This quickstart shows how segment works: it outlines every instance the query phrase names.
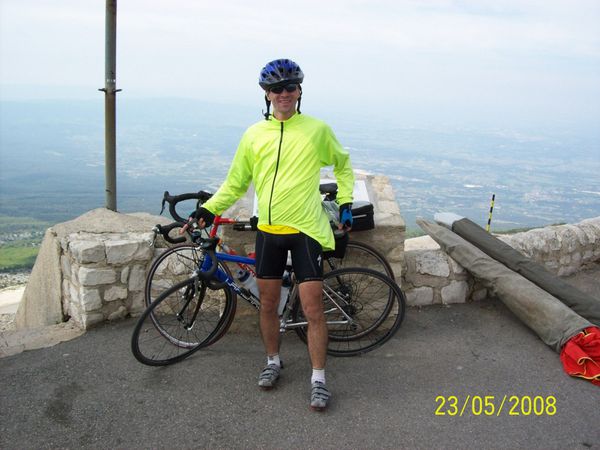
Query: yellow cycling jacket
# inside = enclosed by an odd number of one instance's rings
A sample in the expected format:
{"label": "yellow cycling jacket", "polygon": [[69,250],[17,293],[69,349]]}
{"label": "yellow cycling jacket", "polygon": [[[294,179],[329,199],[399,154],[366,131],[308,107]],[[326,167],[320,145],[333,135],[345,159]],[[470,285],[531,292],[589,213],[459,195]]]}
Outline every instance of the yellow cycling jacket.
{"label": "yellow cycling jacket", "polygon": [[259,225],[283,225],[295,228],[318,241],[326,251],[335,247],[332,231],[327,217],[322,208],[319,190],[321,167],[333,166],[338,186],[337,200],[340,205],[351,202],[354,183],[354,177],[348,152],[343,149],[329,126],[319,120],[304,114],[296,114],[286,121],[280,121],[274,118],[256,123],[246,130],[239,144],[226,180],[210,200],[202,205],[214,214],[221,214],[245,194],[251,182],[254,182],[258,199]]}

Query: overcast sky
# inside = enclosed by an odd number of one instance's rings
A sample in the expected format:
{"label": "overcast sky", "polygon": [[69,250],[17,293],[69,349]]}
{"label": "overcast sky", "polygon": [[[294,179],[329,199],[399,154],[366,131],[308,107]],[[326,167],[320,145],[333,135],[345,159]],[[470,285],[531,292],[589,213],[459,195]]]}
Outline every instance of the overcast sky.
{"label": "overcast sky", "polygon": [[[577,123],[597,128],[600,115],[600,1],[596,0],[465,0],[461,1],[347,0],[305,0],[268,2],[252,0],[121,0],[118,4],[117,87],[122,89],[121,98],[166,96],[262,106],[262,95],[256,82],[260,68],[271,59],[286,57],[296,60],[305,72],[304,109],[362,112],[371,117],[410,122],[411,118],[451,119],[466,125],[483,120],[542,123],[547,125]],[[4,99],[48,97],[97,98],[104,81],[104,39],[105,1],[101,0],[0,0],[0,97]]]}

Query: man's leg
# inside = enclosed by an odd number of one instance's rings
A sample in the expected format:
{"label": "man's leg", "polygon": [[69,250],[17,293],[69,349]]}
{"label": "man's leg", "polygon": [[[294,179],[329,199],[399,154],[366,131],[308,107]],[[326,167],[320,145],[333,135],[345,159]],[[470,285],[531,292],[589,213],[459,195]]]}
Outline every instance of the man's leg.
{"label": "man's leg", "polygon": [[269,389],[275,386],[280,374],[281,364],[278,353],[279,349],[279,320],[277,312],[280,297],[283,273],[288,252],[286,248],[281,246],[281,236],[270,234],[259,230],[256,239],[256,262],[257,282],[261,304],[260,311],[260,329],[263,342],[267,355],[267,365],[259,375],[259,387]]}
{"label": "man's leg", "polygon": [[263,389],[270,389],[274,387],[280,377],[281,367],[281,362],[279,358],[279,321],[277,311],[281,287],[281,279],[256,279],[259,289],[261,305],[260,312],[260,329],[263,342],[267,355],[267,364],[261,372],[258,383],[259,387]]}
{"label": "man's leg", "polygon": [[299,284],[299,293],[303,311],[308,323],[308,346],[312,367],[316,369],[325,369],[326,355],[328,340],[328,331],[324,314],[322,296],[322,281],[307,281]]}
{"label": "man's leg", "polygon": [[308,323],[308,347],[313,370],[311,380],[311,400],[310,405],[313,410],[321,411],[325,410],[331,395],[325,384],[325,370],[326,355],[328,340],[328,331],[323,309],[322,292],[322,281],[307,281],[299,285],[300,289],[300,296],[304,313]]}
{"label": "man's leg", "polygon": [[260,309],[260,327],[263,343],[268,356],[277,355],[279,350],[279,320],[277,312],[280,296],[282,281],[281,279],[257,279],[257,284],[259,289],[261,306]]}

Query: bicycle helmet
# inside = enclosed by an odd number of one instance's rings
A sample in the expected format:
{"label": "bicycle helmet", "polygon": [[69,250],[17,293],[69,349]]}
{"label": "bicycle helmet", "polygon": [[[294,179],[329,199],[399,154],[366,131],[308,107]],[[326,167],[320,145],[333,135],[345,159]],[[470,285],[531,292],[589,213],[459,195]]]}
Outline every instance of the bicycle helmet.
{"label": "bicycle helmet", "polygon": [[259,84],[263,89],[267,90],[270,88],[281,86],[291,83],[302,83],[304,75],[300,67],[293,61],[289,59],[278,59],[267,63],[260,73],[259,80]]}
{"label": "bicycle helmet", "polygon": [[[259,85],[266,91],[272,88],[283,86],[292,83],[302,84],[304,78],[304,74],[298,64],[289,59],[278,59],[267,63],[260,73],[259,78]],[[270,108],[271,104],[265,92],[266,113],[264,110],[263,115],[267,121],[270,117]],[[298,100],[297,111],[301,115],[300,108],[302,93],[300,86],[300,96]]]}

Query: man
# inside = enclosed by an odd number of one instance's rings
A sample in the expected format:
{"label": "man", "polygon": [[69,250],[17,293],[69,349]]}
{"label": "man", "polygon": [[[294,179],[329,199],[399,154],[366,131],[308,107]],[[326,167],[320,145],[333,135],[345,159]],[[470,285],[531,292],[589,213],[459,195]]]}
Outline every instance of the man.
{"label": "man", "polygon": [[[289,249],[291,253],[294,272],[299,283],[300,300],[308,325],[308,348],[313,370],[311,378],[311,407],[316,410],[324,410],[331,395],[325,384],[325,368],[328,333],[322,302],[322,251],[334,249],[334,239],[328,218],[322,208],[319,188],[321,167],[333,166],[338,185],[338,202],[340,206],[340,227],[350,228],[352,224],[351,206],[354,178],[348,153],[342,148],[331,130],[324,122],[300,113],[300,107],[304,74],[296,63],[288,59],[278,59],[268,63],[260,72],[259,85],[264,89],[267,108],[265,119],[247,129],[241,140],[226,179],[215,195],[192,215],[202,227],[211,225],[215,215],[222,213],[242,197],[252,181],[257,194],[259,217],[256,245],[256,272],[261,304],[260,315],[260,329],[267,356],[267,364],[260,375],[258,384],[263,390],[274,387],[281,374],[281,362],[279,356],[279,321],[277,311],[283,275]],[[273,114],[268,113],[272,104]]]}

